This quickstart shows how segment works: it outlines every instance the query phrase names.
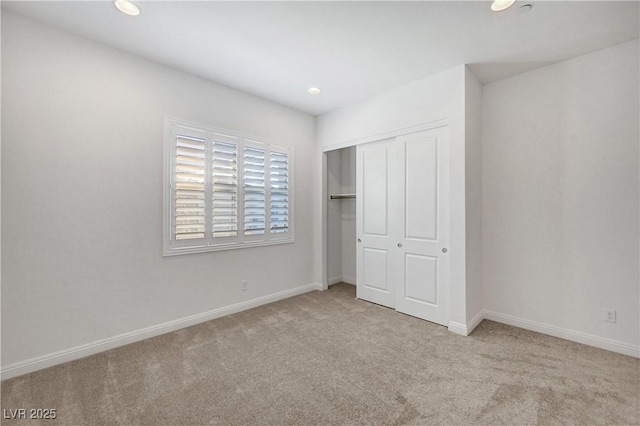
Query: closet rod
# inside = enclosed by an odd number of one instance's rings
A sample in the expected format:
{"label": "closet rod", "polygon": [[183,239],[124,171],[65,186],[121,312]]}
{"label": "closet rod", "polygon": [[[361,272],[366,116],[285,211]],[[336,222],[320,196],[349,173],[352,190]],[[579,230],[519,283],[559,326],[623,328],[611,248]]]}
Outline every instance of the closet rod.
{"label": "closet rod", "polygon": [[337,199],[354,199],[356,198],[356,194],[338,194],[334,195],[330,195],[330,199],[332,200]]}

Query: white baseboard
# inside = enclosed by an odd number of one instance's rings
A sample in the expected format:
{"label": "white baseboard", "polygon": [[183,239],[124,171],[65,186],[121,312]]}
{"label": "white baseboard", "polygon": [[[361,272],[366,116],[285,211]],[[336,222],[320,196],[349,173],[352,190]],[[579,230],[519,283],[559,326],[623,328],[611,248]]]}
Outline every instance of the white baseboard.
{"label": "white baseboard", "polygon": [[343,274],[342,278],[342,282],[344,282],[348,284],[355,285],[356,285],[356,281],[355,277],[348,276],[344,276]]}
{"label": "white baseboard", "polygon": [[559,327],[516,317],[496,312],[484,310],[483,314],[485,319],[529,330],[572,341],[638,358],[640,358],[640,346],[635,346],[622,342]]}
{"label": "white baseboard", "polygon": [[353,285],[355,285],[355,278],[347,276],[335,276],[337,277],[328,278],[327,281],[327,285],[329,286],[342,282]]}
{"label": "white baseboard", "polygon": [[468,336],[480,323],[484,318],[483,313],[485,312],[481,311],[473,317],[467,324],[458,323],[458,322],[451,321],[447,324],[449,331],[465,336]]}
{"label": "white baseboard", "polygon": [[449,331],[459,334],[463,336],[467,336],[468,334],[466,325],[464,324],[452,321],[449,321],[447,325]]}
{"label": "white baseboard", "polygon": [[342,277],[340,276],[335,276],[337,277],[327,278],[327,285],[329,286],[342,282]]}
{"label": "white baseboard", "polygon": [[484,311],[481,311],[477,314],[471,319],[467,325],[468,334],[471,334],[476,327],[481,323],[484,318]]}
{"label": "white baseboard", "polygon": [[0,379],[4,380],[91,355],[184,328],[266,304],[316,290],[322,290],[322,285],[318,283],[313,283],[220,308],[172,321],[89,343],[72,348],[8,365],[0,369]]}

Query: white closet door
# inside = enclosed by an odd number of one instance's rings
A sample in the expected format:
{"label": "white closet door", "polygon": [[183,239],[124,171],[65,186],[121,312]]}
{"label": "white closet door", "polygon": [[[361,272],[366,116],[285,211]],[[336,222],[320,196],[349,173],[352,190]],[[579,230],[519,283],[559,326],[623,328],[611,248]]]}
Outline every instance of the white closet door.
{"label": "white closet door", "polygon": [[449,264],[448,258],[449,232],[449,146],[446,140],[446,128],[417,133],[398,138],[399,159],[402,163],[399,192],[404,195],[403,208],[397,222],[400,232],[397,250],[401,270],[395,283],[396,309],[401,312],[444,325],[448,323]]}
{"label": "white closet door", "polygon": [[357,274],[357,297],[369,301],[394,308],[401,312],[444,325],[448,322],[449,263],[448,259],[449,229],[449,147],[447,137],[447,127],[357,146],[356,160],[357,182],[356,186]]}
{"label": "white closet door", "polygon": [[391,177],[397,174],[397,150],[395,146],[395,138],[357,146],[356,151],[356,208],[357,260],[356,264],[357,286],[357,298],[390,307],[395,307],[395,298],[393,274],[397,269],[392,256],[392,249],[395,243],[393,236],[397,231],[392,220],[399,202],[397,189],[393,187],[394,181]]}

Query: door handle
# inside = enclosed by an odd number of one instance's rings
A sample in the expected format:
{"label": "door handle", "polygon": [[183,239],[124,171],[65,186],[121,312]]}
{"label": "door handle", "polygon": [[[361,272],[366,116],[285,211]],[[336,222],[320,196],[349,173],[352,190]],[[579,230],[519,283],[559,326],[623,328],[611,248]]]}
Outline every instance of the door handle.
{"label": "door handle", "polygon": [[448,251],[448,249],[446,248],[442,248],[442,253],[447,253]]}
{"label": "door handle", "polygon": [[361,243],[361,239],[359,237],[357,240],[358,243]]}
{"label": "door handle", "polygon": [[398,242],[397,247],[402,248],[402,244],[400,242],[399,244]]}

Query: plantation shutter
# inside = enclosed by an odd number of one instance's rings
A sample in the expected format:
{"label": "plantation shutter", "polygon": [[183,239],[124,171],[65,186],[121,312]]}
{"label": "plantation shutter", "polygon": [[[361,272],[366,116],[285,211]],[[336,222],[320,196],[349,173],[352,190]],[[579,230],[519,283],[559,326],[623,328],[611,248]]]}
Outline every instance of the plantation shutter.
{"label": "plantation shutter", "polygon": [[256,139],[249,139],[231,132],[169,118],[165,120],[163,206],[163,252],[164,256],[281,244],[293,242],[294,203],[293,184],[293,148],[285,145],[276,145]]}
{"label": "plantation shutter", "polygon": [[175,240],[201,239],[205,237],[205,140],[181,135],[176,135],[175,164],[175,185],[174,194],[175,224],[173,231]]}
{"label": "plantation shutter", "polygon": [[270,234],[285,233],[289,231],[289,157],[287,153],[272,151],[270,155]]}
{"label": "plantation shutter", "polygon": [[243,176],[244,184],[244,208],[243,212],[244,220],[244,236],[259,235],[265,234],[265,204],[266,200],[265,191],[265,150],[253,147],[245,146],[244,151],[244,172]]}
{"label": "plantation shutter", "polygon": [[237,199],[238,191],[237,187],[238,181],[238,165],[237,161],[238,147],[235,143],[230,143],[214,141],[212,145],[212,163],[211,167],[212,177],[212,238],[237,236],[237,229],[238,204]]}

